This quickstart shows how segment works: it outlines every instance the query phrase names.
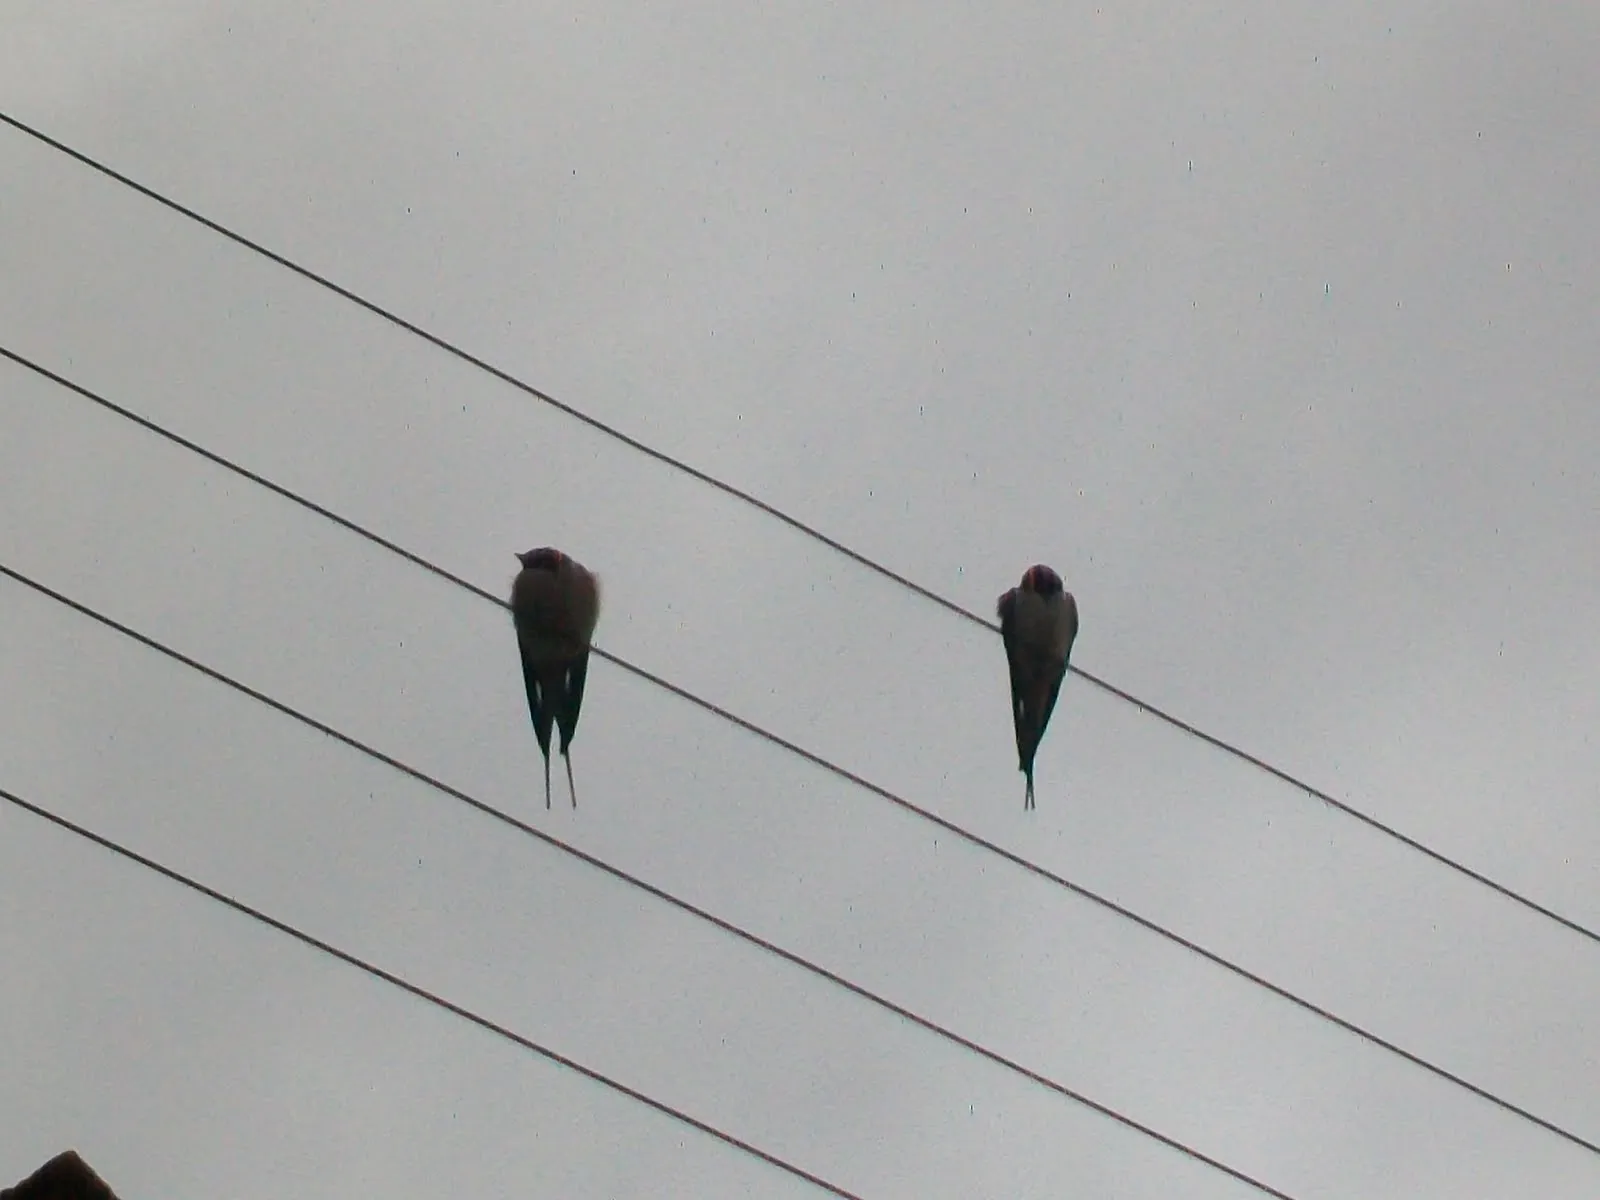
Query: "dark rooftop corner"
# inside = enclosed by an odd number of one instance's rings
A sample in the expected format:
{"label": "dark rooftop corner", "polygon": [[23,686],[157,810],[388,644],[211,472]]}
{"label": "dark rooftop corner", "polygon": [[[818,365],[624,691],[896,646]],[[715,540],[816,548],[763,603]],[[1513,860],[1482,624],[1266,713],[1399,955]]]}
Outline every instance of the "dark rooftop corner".
{"label": "dark rooftop corner", "polygon": [[0,1189],[0,1200],[118,1200],[113,1192],[74,1150],[67,1150],[52,1159],[26,1179],[11,1188]]}

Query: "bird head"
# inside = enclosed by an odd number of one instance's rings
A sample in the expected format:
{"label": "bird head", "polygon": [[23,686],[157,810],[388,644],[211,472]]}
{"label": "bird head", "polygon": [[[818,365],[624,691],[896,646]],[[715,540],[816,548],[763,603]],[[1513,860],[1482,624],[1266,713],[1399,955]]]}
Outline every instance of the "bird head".
{"label": "bird head", "polygon": [[1064,586],[1061,577],[1051,568],[1042,564],[1036,564],[1028,569],[1024,574],[1021,581],[1021,588],[1047,598],[1062,593]]}
{"label": "bird head", "polygon": [[551,547],[543,547],[514,555],[525,568],[555,571],[565,559],[565,554]]}

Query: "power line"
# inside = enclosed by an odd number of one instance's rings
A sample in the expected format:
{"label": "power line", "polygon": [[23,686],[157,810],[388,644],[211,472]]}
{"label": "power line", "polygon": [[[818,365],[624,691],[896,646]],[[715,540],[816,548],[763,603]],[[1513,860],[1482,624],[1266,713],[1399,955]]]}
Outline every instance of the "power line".
{"label": "power line", "polygon": [[[1062,1095],[1079,1102],[1165,1142],[1167,1136],[1136,1123],[1052,1079],[917,1014],[817,964],[566,843],[413,766],[51,588],[0,561],[0,572],[58,603],[164,655],[505,824],[847,990],[911,1022]],[[997,856],[1172,943],[1319,1018],[1565,1140],[1600,1155],[1600,1146],[1366,1029],[1138,913],[974,833],[829,760],[624,659],[595,647],[593,652],[625,670],[893,804],[980,849]],[[198,453],[380,545],[502,608],[503,601],[347,520],[202,448]],[[69,388],[118,412],[117,406],[69,383]],[[141,425],[169,437],[152,422],[136,417]],[[1233,1169],[1202,1159],[1224,1171]]]}
{"label": "power line", "polygon": [[[1177,1139],[910,1010],[806,958],[695,905],[545,831],[520,821],[486,802],[171,647],[0,563],[0,575],[8,576],[52,600],[129,638],[429,787],[622,882],[827,981],[1028,1080],[1272,1196],[1281,1197],[1285,1194]],[[1600,1146],[1588,1147],[1600,1154]]]}
{"label": "power line", "polygon": [[[320,274],[137,181],[0,110],[0,121],[87,167],[309,281],[626,446],[745,503],[875,573],[990,632],[998,633],[998,625],[741,489],[648,444],[551,395],[462,348]],[[1208,732],[1072,663],[1068,669],[1089,683],[1173,727],[1292,786],[1366,826],[1507,899],[1600,944],[1600,934],[1431,847],[1229,741]]]}
{"label": "power line", "polygon": [[[623,658],[596,646],[592,652],[627,672],[889,802],[977,848],[997,856],[1168,941],[1338,1027],[1555,1134],[1600,1155],[1600,1145],[1567,1130],[1366,1029],[1138,913],[965,828],[828,759]],[[301,507],[501,609],[508,607],[502,599],[357,523],[0,345],[0,354],[122,418]],[[31,579],[0,562],[0,571],[86,616],[249,695],[542,840],[587,859],[580,851],[368,746]],[[663,893],[658,895],[716,923],[721,921]],[[613,871],[608,865],[592,859],[602,870]]]}
{"label": "power line", "polygon": [[250,918],[276,930],[559,1065],[569,1069],[844,1200],[861,1200],[860,1196],[712,1124],[705,1122],[501,1025],[400,976],[379,967],[222,892],[0,787],[0,797],[28,812]]}

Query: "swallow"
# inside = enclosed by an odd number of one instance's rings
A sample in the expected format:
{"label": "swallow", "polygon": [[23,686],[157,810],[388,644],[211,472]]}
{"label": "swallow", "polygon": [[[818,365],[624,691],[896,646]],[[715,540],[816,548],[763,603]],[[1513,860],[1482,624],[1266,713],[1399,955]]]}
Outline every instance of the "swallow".
{"label": "swallow", "polygon": [[550,807],[549,757],[552,723],[560,730],[560,753],[566,764],[573,809],[577,807],[569,751],[581,710],[592,637],[599,613],[599,589],[597,577],[565,553],[548,546],[515,555],[522,566],[512,585],[510,606],[517,636],[531,720],[544,759],[546,804]]}
{"label": "swallow", "polygon": [[1035,808],[1033,770],[1034,758],[1057,701],[1079,624],[1076,602],[1056,572],[1043,564],[1030,567],[1023,575],[1019,586],[999,596],[997,611],[1008,662],[1016,743],[1019,757],[1019,768],[1026,776],[1025,810]]}

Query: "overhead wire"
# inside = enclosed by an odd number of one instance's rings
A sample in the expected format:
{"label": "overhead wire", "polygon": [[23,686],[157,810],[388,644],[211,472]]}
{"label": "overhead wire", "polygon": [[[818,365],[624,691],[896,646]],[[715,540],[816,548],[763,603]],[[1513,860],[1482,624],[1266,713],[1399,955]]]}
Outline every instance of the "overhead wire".
{"label": "overhead wire", "polygon": [[184,653],[54,589],[0,561],[0,574],[28,587],[47,598],[252,699],[424,785],[648,895],[830,983],[1027,1080],[1267,1194],[1282,1197],[1286,1194],[1174,1137],[888,999],[806,957],[781,946],[536,827],[519,820],[479,798]]}
{"label": "overhead wire", "polygon": [[[980,850],[996,856],[1167,941],[1329,1023],[1571,1143],[1600,1155],[1600,1145],[1388,1040],[1147,917],[966,828],[830,760],[597,645],[592,652],[621,669],[876,796]],[[472,796],[37,581],[3,562],[0,573],[142,644],[251,697],[486,814],[814,973],[1055,1091],[1092,1105],[1096,1103],[1025,1067],[885,999],[811,962],[628,874]],[[65,377],[0,344],[0,355],[143,429],[326,520],[503,610],[506,601],[348,518]]]}
{"label": "overhead wire", "polygon": [[[864,554],[756,496],[616,428],[319,273],[165,195],[2,110],[0,121],[46,146],[305,279],[527,395],[559,411],[635,451],[683,473],[754,508],[860,565],[959,617],[997,634],[997,624]],[[1235,744],[1189,722],[1073,663],[1068,670],[1092,685],[1220,751],[1262,771],[1444,867],[1600,945],[1600,934],[1390,825]]]}
{"label": "overhead wire", "polygon": [[298,941],[447,1012],[678,1121],[844,1200],[863,1200],[859,1195],[709,1122],[704,1121],[502,1025],[435,992],[361,958],[238,899],[52,811],[0,786],[0,798],[73,834]]}

